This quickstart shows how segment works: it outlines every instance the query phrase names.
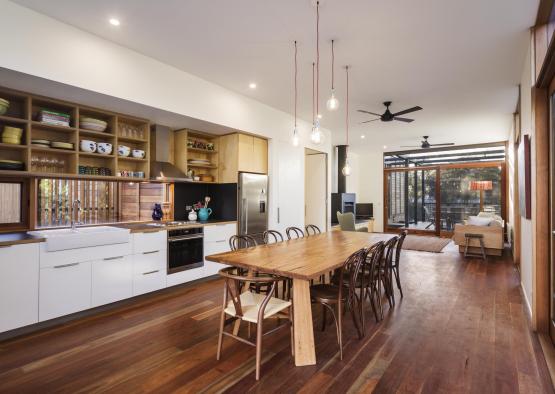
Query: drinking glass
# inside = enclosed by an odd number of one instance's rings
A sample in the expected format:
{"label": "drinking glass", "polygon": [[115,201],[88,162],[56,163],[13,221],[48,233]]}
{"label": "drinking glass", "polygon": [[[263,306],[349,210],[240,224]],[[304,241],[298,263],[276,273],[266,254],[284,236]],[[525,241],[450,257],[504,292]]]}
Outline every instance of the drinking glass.
{"label": "drinking glass", "polygon": [[48,172],[47,168],[48,164],[48,158],[44,156],[41,156],[39,160],[39,164],[40,172]]}
{"label": "drinking glass", "polygon": [[65,173],[65,160],[63,159],[59,159],[58,162],[59,172],[61,173]]}

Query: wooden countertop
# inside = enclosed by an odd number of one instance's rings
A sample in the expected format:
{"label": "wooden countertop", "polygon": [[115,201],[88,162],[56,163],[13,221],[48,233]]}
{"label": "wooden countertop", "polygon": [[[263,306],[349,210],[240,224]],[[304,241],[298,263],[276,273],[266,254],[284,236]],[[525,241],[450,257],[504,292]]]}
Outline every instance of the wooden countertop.
{"label": "wooden countertop", "polygon": [[0,247],[12,246],[13,245],[28,243],[33,243],[42,242],[46,239],[33,236],[28,234],[24,232],[18,232],[16,233],[10,233],[0,234]]}
{"label": "wooden countertop", "polygon": [[213,225],[233,224],[237,221],[215,220],[210,220],[205,222],[188,222],[182,225],[176,225],[158,226],[152,224],[159,224],[156,222],[130,223],[112,224],[107,224],[111,226],[129,229],[133,233],[140,233],[155,232],[176,229],[196,227],[203,227]]}

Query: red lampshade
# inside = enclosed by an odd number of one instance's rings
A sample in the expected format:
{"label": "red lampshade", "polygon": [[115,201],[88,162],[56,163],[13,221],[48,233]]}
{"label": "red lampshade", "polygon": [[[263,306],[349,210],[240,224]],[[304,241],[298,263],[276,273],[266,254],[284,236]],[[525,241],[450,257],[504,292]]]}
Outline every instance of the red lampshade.
{"label": "red lampshade", "polygon": [[492,190],[493,186],[491,181],[470,181],[470,184],[469,189],[472,190]]}

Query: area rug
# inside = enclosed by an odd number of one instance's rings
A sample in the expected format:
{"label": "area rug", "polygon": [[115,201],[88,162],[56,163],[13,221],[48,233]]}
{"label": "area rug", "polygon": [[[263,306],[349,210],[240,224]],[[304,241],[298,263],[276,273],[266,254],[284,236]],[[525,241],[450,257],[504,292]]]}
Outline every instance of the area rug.
{"label": "area rug", "polygon": [[429,236],[408,235],[405,239],[403,244],[402,249],[409,250],[422,251],[435,253],[439,253],[451,242],[451,238],[444,238]]}

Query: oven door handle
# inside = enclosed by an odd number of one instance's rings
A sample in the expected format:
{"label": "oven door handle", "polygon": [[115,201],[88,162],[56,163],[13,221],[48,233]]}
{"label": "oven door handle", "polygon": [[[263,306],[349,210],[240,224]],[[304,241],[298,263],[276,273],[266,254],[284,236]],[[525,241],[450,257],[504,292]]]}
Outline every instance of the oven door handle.
{"label": "oven door handle", "polygon": [[203,238],[203,235],[198,235],[194,236],[185,236],[170,238],[168,238],[168,242],[175,242],[188,240],[199,239]]}

